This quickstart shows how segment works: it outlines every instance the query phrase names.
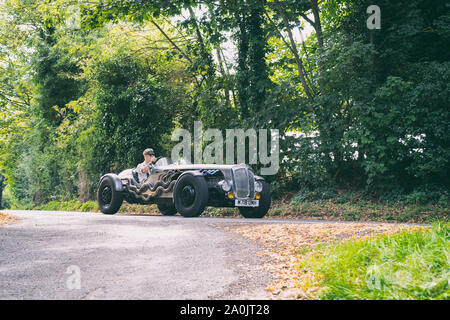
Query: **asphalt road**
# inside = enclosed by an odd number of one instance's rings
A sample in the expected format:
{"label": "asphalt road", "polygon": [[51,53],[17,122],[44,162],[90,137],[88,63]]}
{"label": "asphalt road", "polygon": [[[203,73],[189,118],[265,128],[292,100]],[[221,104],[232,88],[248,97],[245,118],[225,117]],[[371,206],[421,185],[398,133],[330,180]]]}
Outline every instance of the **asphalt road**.
{"label": "asphalt road", "polygon": [[0,227],[0,299],[262,299],[266,298],[264,288],[274,279],[262,269],[262,258],[256,255],[258,248],[256,243],[252,243],[235,233],[225,231],[223,227],[244,223],[289,222],[265,219],[255,220],[232,218],[192,218],[157,216],[143,216],[119,214],[111,216],[93,213],[33,211],[5,211],[20,219],[15,223]]}

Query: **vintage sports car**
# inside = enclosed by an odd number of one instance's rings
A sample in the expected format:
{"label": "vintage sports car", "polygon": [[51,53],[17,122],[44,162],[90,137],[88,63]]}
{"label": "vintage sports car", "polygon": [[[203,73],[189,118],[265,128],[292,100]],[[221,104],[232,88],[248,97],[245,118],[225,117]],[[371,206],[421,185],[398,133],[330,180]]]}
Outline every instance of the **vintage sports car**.
{"label": "vintage sports car", "polygon": [[222,207],[237,207],[242,215],[247,218],[262,218],[267,212],[270,206],[271,198],[269,185],[262,177],[255,175],[250,167],[244,164],[230,165],[200,164],[189,164],[182,160],[174,164],[169,158],[161,158],[152,165],[145,181],[138,181],[138,176],[135,169],[127,169],[118,174],[109,173],[101,177],[98,190],[98,202],[100,210],[106,214],[114,214],[120,209],[123,199],[129,203],[146,204],[156,204],[162,215],[173,215],[178,212],[185,217],[195,217],[200,215],[207,206]]}

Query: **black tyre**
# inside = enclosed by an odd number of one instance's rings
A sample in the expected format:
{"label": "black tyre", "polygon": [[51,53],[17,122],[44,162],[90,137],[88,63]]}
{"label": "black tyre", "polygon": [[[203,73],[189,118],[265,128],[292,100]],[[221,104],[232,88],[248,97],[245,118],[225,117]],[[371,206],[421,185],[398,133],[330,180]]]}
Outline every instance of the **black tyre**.
{"label": "black tyre", "polygon": [[176,207],[172,204],[157,204],[158,209],[163,215],[168,216],[176,215],[177,211]]}
{"label": "black tyre", "polygon": [[239,207],[239,210],[242,215],[246,218],[261,218],[265,216],[269,209],[270,208],[271,200],[270,188],[268,183],[264,181],[261,181],[263,186],[262,190],[260,194],[259,205],[258,207]]}
{"label": "black tyre", "polygon": [[196,217],[200,215],[204,210],[208,202],[208,189],[207,184],[203,176],[196,176],[189,174],[185,174],[179,178],[175,186],[174,191],[174,202],[176,209],[179,213],[185,217]]}
{"label": "black tyre", "polygon": [[115,190],[113,178],[107,176],[102,179],[100,183],[97,196],[98,203],[100,211],[105,214],[115,214],[119,210],[121,206],[123,201],[123,197],[122,193]]}

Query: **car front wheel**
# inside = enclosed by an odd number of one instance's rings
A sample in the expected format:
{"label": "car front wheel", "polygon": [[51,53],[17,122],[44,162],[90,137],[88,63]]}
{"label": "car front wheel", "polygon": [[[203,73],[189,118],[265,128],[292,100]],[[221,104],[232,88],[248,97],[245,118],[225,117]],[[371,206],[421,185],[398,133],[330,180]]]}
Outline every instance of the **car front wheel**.
{"label": "car front wheel", "polygon": [[270,187],[268,183],[264,181],[261,181],[263,186],[262,190],[260,194],[259,205],[258,207],[239,207],[239,210],[242,215],[246,218],[261,218],[265,216],[268,211],[270,207],[271,201]]}

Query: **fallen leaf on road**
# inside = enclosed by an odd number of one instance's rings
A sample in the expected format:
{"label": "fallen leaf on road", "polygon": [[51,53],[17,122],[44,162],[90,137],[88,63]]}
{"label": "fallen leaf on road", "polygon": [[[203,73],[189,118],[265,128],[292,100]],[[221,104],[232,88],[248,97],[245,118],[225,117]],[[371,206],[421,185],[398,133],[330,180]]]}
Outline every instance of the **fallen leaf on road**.
{"label": "fallen leaf on road", "polygon": [[0,212],[0,225],[1,225],[14,222],[16,219],[10,215],[2,212]]}

